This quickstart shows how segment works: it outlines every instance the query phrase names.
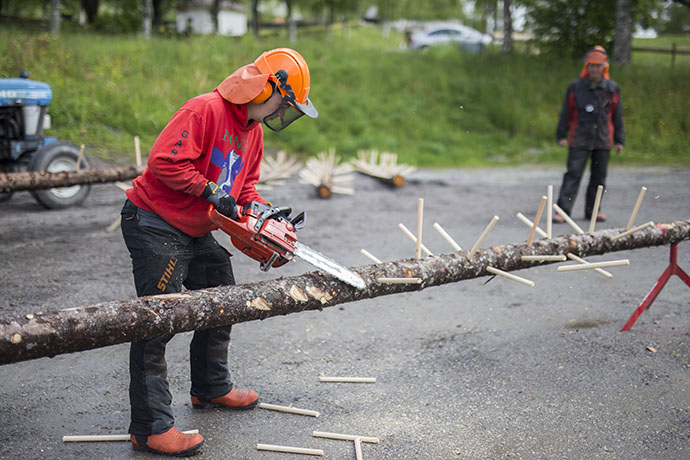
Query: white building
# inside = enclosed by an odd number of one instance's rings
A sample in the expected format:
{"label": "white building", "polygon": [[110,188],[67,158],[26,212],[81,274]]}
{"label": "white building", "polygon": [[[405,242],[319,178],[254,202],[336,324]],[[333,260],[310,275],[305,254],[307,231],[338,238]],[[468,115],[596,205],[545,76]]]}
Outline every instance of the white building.
{"label": "white building", "polygon": [[[213,0],[186,0],[181,2],[177,12],[176,28],[179,33],[190,32],[196,34],[210,34],[214,32],[214,23],[211,13]],[[218,29],[217,33],[227,36],[243,36],[247,31],[247,19],[245,7],[243,5],[230,1],[220,1],[218,16]]]}

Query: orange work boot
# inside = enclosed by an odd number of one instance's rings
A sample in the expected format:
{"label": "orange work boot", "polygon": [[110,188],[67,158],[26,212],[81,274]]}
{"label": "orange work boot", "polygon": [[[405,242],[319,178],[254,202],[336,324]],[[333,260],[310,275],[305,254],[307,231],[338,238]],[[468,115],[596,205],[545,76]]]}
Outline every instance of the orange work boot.
{"label": "orange work boot", "polygon": [[252,390],[238,390],[233,388],[230,392],[223,396],[210,400],[204,400],[192,395],[191,400],[194,408],[202,408],[217,407],[233,409],[249,409],[255,407],[258,402],[258,396],[256,392]]}
{"label": "orange work boot", "polygon": [[164,433],[145,436],[131,434],[131,441],[134,446],[159,454],[181,457],[185,457],[195,455],[204,443],[203,437],[199,434],[185,434],[173,427]]}

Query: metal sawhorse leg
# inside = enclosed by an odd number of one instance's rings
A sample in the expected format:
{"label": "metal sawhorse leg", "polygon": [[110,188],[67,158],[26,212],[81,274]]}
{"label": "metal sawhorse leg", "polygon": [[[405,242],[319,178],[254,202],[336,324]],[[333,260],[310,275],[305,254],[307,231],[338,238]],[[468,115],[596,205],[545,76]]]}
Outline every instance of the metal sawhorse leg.
{"label": "metal sawhorse leg", "polygon": [[677,259],[678,247],[677,249],[677,243],[671,245],[670,252],[670,261],[669,265],[662,274],[640,305],[631,316],[621,330],[621,332],[630,330],[643,311],[650,307],[655,299],[672,275],[676,275],[679,277],[690,287],[690,276],[681,268],[677,265]]}

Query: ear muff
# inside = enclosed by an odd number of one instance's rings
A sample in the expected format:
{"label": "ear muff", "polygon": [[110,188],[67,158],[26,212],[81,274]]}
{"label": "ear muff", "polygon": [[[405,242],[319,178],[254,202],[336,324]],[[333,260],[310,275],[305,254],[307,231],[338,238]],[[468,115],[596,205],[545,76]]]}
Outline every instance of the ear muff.
{"label": "ear muff", "polygon": [[266,84],[262,90],[255,98],[251,100],[252,103],[259,104],[263,103],[271,97],[275,88],[275,84],[270,78],[266,83]]}

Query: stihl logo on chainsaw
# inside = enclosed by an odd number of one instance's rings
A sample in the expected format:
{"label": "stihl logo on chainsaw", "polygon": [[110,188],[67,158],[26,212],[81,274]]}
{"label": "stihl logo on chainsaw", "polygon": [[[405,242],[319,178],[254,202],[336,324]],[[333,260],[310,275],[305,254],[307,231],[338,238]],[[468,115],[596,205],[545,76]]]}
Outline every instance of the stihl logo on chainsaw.
{"label": "stihl logo on chainsaw", "polygon": [[234,246],[250,257],[260,262],[260,266],[263,271],[267,271],[272,267],[279,267],[292,260],[295,254],[325,272],[351,285],[361,289],[365,287],[365,282],[360,276],[310,248],[298,242],[296,232],[305,225],[306,216],[304,212],[291,219],[290,215],[292,210],[288,207],[275,207],[254,201],[242,208],[238,207],[238,219],[234,220],[217,212],[214,206],[210,205],[208,209],[208,218],[223,231],[229,235]]}

